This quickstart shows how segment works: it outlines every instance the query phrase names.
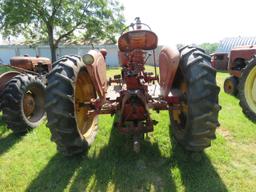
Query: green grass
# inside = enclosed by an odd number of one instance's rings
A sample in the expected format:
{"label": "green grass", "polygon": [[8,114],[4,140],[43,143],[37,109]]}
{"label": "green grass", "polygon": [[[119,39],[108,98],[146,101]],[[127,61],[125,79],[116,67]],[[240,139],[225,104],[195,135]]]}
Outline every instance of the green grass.
{"label": "green grass", "polygon": [[[131,143],[128,138],[118,134],[112,127],[113,117],[106,115],[100,116],[99,125],[100,129],[95,141],[87,153],[80,157],[67,158],[57,153],[55,144],[50,141],[50,132],[44,123],[33,131],[22,137],[15,136],[11,131],[7,131],[4,124],[0,120],[0,191],[98,191],[187,191],[210,191],[214,192],[225,191],[253,191],[256,186],[256,126],[244,116],[238,104],[237,99],[224,93],[222,88],[220,96],[220,103],[222,107],[219,117],[221,126],[217,131],[217,139],[213,141],[212,146],[203,153],[199,162],[193,161],[191,154],[184,151],[170,136],[168,112],[152,113],[152,118],[159,121],[153,133],[149,133],[149,138],[142,143],[140,154],[134,154],[131,149]],[[227,73],[218,73],[217,80],[221,89]],[[115,69],[110,71],[111,75],[119,71]]]}
{"label": "green grass", "polygon": [[0,74],[11,70],[10,67],[4,66],[0,66]]}
{"label": "green grass", "polygon": [[[121,68],[119,67],[115,67],[117,68],[113,68],[109,70],[108,69],[107,76],[109,77],[113,77],[115,75],[120,74],[120,72]],[[145,68],[146,72],[154,72],[155,70],[156,69],[152,66],[150,66],[146,65]],[[157,66],[157,74],[159,74],[159,69]]]}

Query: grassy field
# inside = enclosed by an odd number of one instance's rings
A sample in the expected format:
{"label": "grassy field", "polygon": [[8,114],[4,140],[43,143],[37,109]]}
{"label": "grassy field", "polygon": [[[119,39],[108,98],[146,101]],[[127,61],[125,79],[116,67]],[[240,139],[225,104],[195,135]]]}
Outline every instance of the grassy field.
{"label": "grassy field", "polygon": [[0,66],[0,74],[6,72],[10,70],[10,68],[6,66]]}
{"label": "grassy field", "polygon": [[[169,121],[167,112],[152,113],[152,118],[159,121],[154,132],[150,134],[148,139],[143,142],[140,155],[132,152],[129,140],[112,129],[113,118],[108,115],[100,116],[99,125],[100,129],[95,141],[87,153],[80,157],[67,158],[57,153],[55,144],[50,141],[50,134],[45,122],[33,131],[22,137],[16,136],[6,129],[4,124],[0,119],[0,191],[105,191],[183,191],[190,192],[208,191],[212,192],[227,191],[238,192],[255,190],[256,184],[256,125],[246,118],[241,111],[237,99],[224,93],[222,89],[220,95],[220,103],[222,107],[219,117],[221,125],[217,132],[217,139],[212,142],[212,147],[207,149],[201,156],[201,162],[193,161],[191,154],[184,151],[173,139],[169,130]],[[222,88],[224,79],[228,75],[224,73],[218,73],[217,78],[219,86]],[[118,69],[108,71],[112,76]]]}

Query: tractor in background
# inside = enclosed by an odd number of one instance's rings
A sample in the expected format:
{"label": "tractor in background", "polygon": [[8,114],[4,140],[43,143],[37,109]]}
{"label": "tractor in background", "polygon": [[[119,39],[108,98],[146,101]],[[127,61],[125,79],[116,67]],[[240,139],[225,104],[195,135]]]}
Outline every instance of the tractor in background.
{"label": "tractor in background", "polygon": [[214,53],[209,56],[211,56],[211,60],[212,68],[213,66],[216,70],[227,71],[228,63],[228,53],[218,52],[216,53]]}
{"label": "tractor in background", "polygon": [[0,65],[3,67],[7,66],[13,70],[11,70],[0,75],[0,109],[2,112],[2,120],[7,124],[7,128],[11,129],[15,133],[23,133],[29,130],[38,126],[43,118],[45,114],[44,106],[45,94],[46,75],[51,69],[51,62],[48,58],[40,57],[30,57],[27,55],[23,56],[12,57],[10,60],[10,65]]}
{"label": "tractor in background", "polygon": [[244,46],[240,47],[237,47],[231,50],[229,58],[228,70],[231,76],[225,79],[224,86],[224,91],[229,94],[236,96],[240,99],[240,105],[245,115],[252,120],[256,122],[256,55],[256,46]]}
{"label": "tractor in background", "polygon": [[[152,119],[150,115],[151,110],[158,112],[162,110],[168,110],[173,134],[177,141],[186,149],[192,151],[201,151],[210,146],[211,140],[215,138],[215,130],[219,126],[218,115],[220,108],[218,101],[219,88],[216,84],[216,70],[211,67],[210,58],[203,50],[192,46],[186,46],[180,49],[166,47],[162,49],[159,55],[159,75],[156,69],[156,55],[155,50],[158,44],[158,38],[148,25],[141,22],[138,17],[135,22],[128,26],[118,40],[119,56],[121,63],[121,73],[112,79],[107,80],[105,57],[107,57],[105,50],[91,50],[81,56],[64,56],[54,63],[52,71],[47,76],[46,112],[48,120],[47,124],[52,135],[51,140],[55,142],[60,153],[69,156],[82,153],[93,143],[98,130],[98,115],[103,114],[115,115],[117,120],[114,124],[114,128],[121,134],[133,136],[133,148],[136,153],[140,150],[140,141],[145,133],[152,132],[157,121]],[[154,59],[155,73],[146,72],[144,67],[150,56]]]}

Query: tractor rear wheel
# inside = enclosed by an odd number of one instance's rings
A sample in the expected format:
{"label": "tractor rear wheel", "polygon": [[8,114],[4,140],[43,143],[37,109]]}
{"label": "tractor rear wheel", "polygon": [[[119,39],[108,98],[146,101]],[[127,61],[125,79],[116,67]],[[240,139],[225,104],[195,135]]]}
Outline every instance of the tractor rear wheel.
{"label": "tractor rear wheel", "polygon": [[6,123],[8,128],[10,128],[13,132],[18,133],[23,133],[28,131],[38,126],[41,122],[44,116],[45,112],[44,107],[45,91],[45,87],[37,77],[33,75],[27,74],[22,74],[16,76],[9,81],[6,85],[1,96],[2,103],[1,104],[3,115],[3,119]]}
{"label": "tractor rear wheel", "polygon": [[70,156],[84,152],[94,140],[98,129],[98,116],[88,115],[89,106],[84,106],[84,104],[89,102],[97,97],[93,84],[86,69],[84,64],[81,61],[80,57],[76,56],[64,56],[54,64],[53,69],[47,76],[48,83],[47,87],[46,106],[45,105],[48,121],[47,127],[48,126],[52,135],[51,140],[57,144],[57,150],[65,156]]}
{"label": "tractor rear wheel", "polygon": [[254,121],[256,121],[256,56],[249,61],[247,66],[246,66],[242,72],[240,79],[239,86],[239,92],[240,106],[241,106],[244,113],[247,117]]}
{"label": "tractor rear wheel", "polygon": [[201,151],[207,147],[209,147],[212,139],[215,139],[215,129],[219,126],[218,117],[218,113],[220,109],[218,102],[219,87],[216,84],[216,71],[211,66],[209,57],[200,49],[189,46],[180,49],[181,59],[179,67],[179,72],[175,79],[175,83],[179,89],[183,94],[183,100],[181,103],[181,109],[169,111],[172,131],[175,138],[184,148],[190,151]]}
{"label": "tractor rear wheel", "polygon": [[224,89],[225,93],[235,96],[238,94],[238,78],[233,76],[226,78],[224,82]]}

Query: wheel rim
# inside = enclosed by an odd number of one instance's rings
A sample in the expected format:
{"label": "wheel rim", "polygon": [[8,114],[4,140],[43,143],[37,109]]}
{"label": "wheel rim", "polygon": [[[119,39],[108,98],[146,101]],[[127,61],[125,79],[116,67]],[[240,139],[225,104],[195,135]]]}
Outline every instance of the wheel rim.
{"label": "wheel rim", "polygon": [[[185,100],[184,102],[182,102],[179,110],[174,110],[171,112],[173,121],[173,125],[175,130],[174,135],[175,133],[176,137],[183,138],[185,133],[187,120],[188,112],[188,106]],[[180,89],[183,95],[187,93],[187,85],[184,81],[183,83],[181,83]],[[179,107],[178,104],[177,107]]]}
{"label": "wheel rim", "polygon": [[86,138],[91,135],[92,131],[97,128],[97,118],[96,114],[95,116],[88,115],[88,111],[90,110],[90,106],[81,106],[81,104],[92,101],[90,100],[96,98],[95,88],[94,90],[93,84],[88,73],[85,68],[84,66],[79,72],[76,80],[75,89],[75,114],[77,126],[79,132],[82,136]]}
{"label": "wheel rim", "polygon": [[231,80],[229,79],[225,81],[224,88],[226,93],[232,93],[234,89],[234,86]]}
{"label": "wheel rim", "polygon": [[249,73],[246,79],[244,89],[245,97],[248,104],[252,111],[254,111],[255,114],[256,112],[256,67],[255,65]]}
{"label": "wheel rim", "polygon": [[27,118],[30,117],[33,113],[35,109],[35,102],[34,98],[30,92],[27,92],[24,97],[23,102],[23,107],[25,115]]}
{"label": "wheel rim", "polygon": [[39,86],[36,84],[31,84],[23,96],[22,101],[22,108],[24,119],[31,123],[36,123],[40,121],[43,117],[45,113],[44,106],[45,100],[44,87]]}

